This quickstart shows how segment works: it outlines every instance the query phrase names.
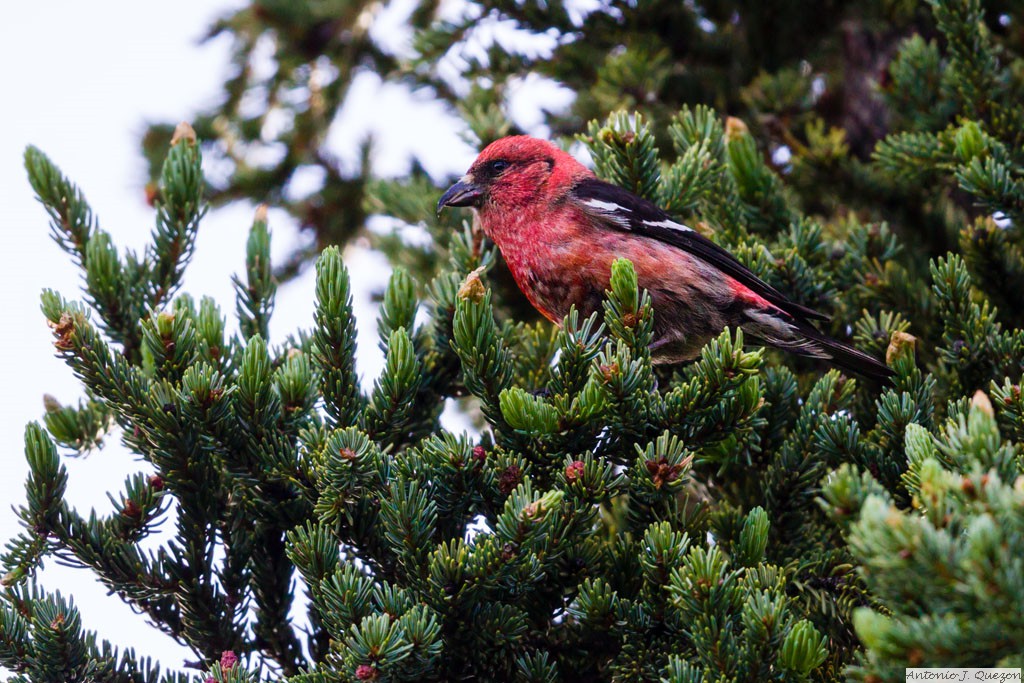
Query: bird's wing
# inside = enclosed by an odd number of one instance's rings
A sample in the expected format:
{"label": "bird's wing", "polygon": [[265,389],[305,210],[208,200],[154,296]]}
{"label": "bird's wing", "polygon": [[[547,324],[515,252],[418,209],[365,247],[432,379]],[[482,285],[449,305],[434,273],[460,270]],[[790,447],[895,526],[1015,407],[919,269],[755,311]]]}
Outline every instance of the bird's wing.
{"label": "bird's wing", "polygon": [[701,259],[734,279],[775,306],[798,318],[813,320],[829,320],[828,316],[794,302],[753,273],[727,251],[691,228],[675,221],[664,211],[652,203],[612,184],[593,178],[586,178],[577,183],[572,190],[573,197],[586,213],[609,227],[655,239],[675,246]]}

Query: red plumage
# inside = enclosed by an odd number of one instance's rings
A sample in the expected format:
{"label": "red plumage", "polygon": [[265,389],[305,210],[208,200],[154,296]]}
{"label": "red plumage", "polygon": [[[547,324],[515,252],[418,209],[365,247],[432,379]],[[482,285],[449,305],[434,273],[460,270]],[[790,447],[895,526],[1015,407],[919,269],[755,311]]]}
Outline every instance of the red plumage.
{"label": "red plumage", "polygon": [[610,280],[611,263],[619,257],[632,261],[640,286],[650,293],[655,312],[655,338],[651,348],[654,362],[673,363],[691,359],[726,326],[738,327],[755,340],[802,355],[826,359],[838,367],[886,382],[894,373],[877,360],[818,331],[810,321],[828,318],[791,300],[760,279],[719,246],[669,216],[657,206],[629,192],[602,181],[570,155],[549,142],[525,136],[511,136],[496,141],[483,150],[463,178],[442,196],[437,206],[471,206],[477,211],[482,229],[499,247],[517,284],[542,315],[559,325],[573,304],[585,315],[601,310],[601,302]]}

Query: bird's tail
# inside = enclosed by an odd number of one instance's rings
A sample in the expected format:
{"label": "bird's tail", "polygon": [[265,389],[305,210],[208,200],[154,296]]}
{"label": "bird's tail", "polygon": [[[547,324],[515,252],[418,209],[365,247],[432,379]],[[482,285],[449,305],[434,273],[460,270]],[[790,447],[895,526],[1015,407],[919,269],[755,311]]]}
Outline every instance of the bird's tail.
{"label": "bird's tail", "polygon": [[816,329],[811,323],[793,317],[784,312],[773,309],[758,309],[744,312],[749,323],[742,325],[745,332],[767,344],[798,355],[823,359],[839,369],[891,386],[895,372],[880,361],[848,344],[832,338]]}

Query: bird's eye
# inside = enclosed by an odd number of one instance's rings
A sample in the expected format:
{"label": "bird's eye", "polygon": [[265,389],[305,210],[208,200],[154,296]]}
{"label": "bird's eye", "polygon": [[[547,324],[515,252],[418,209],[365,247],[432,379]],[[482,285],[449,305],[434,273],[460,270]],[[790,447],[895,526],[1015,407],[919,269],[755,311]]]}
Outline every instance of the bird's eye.
{"label": "bird's eye", "polygon": [[502,160],[496,160],[489,163],[490,169],[493,173],[500,173],[507,169],[510,165],[508,161]]}

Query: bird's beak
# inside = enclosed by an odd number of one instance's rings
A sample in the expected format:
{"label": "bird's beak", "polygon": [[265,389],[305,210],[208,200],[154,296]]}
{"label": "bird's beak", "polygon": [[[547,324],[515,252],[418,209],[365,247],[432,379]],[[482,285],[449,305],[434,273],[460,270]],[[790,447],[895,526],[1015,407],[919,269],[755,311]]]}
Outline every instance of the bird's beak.
{"label": "bird's beak", "polygon": [[440,214],[441,210],[446,207],[455,207],[478,206],[483,194],[483,188],[473,182],[470,177],[465,177],[453,185],[441,196],[437,204],[437,213]]}

